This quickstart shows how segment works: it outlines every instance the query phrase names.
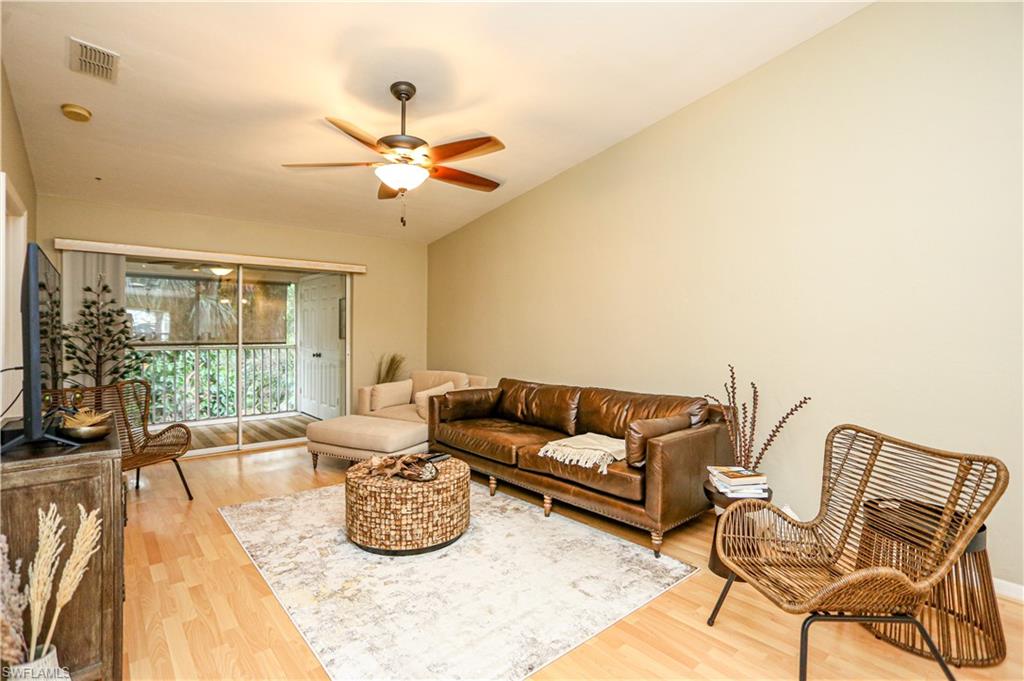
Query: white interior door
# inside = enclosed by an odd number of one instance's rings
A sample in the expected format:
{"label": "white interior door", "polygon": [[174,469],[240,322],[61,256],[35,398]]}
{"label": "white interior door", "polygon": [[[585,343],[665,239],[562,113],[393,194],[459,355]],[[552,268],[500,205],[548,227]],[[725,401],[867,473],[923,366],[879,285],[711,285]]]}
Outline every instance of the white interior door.
{"label": "white interior door", "polygon": [[299,383],[301,411],[321,419],[340,415],[342,408],[342,374],[344,363],[343,343],[340,338],[342,309],[341,302],[344,295],[342,276],[332,275],[313,275],[300,280],[298,289],[299,309],[299,358],[300,366]]}
{"label": "white interior door", "polygon": [[320,319],[317,309],[318,288],[316,282],[318,276],[302,278],[298,284],[299,316],[299,334],[298,344],[299,370],[298,374],[300,411],[318,417],[318,398],[320,391],[318,383],[319,375],[316,364],[316,353],[321,334],[316,325]]}
{"label": "white interior door", "polygon": [[323,336],[317,358],[322,381],[319,407],[321,419],[341,415],[341,370],[343,359],[341,350],[340,329],[340,318],[342,291],[342,278],[338,275],[327,275],[324,283],[321,288],[321,296],[319,310],[320,319],[319,327]]}

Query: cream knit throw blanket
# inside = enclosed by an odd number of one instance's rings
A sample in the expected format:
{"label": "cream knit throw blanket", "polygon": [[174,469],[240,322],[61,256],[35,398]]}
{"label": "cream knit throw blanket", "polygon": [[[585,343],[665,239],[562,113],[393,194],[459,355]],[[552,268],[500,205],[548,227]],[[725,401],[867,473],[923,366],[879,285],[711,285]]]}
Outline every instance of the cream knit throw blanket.
{"label": "cream knit throw blanket", "polygon": [[607,436],[593,433],[588,433],[549,442],[540,450],[539,456],[552,458],[560,462],[579,466],[585,468],[599,467],[600,474],[607,474],[607,467],[614,461],[626,459],[625,441]]}

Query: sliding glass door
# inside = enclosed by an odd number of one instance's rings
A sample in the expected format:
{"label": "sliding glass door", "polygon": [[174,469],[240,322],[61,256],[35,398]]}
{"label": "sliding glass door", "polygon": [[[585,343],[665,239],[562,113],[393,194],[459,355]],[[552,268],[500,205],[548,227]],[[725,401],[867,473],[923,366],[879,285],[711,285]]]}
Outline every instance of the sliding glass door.
{"label": "sliding glass door", "polygon": [[299,368],[297,358],[297,283],[301,275],[295,272],[244,267],[243,271],[242,312],[242,343],[243,361],[242,402],[243,416],[241,428],[242,442],[246,445],[305,437],[305,424],[312,420],[299,412]]}
{"label": "sliding glass door", "polygon": [[154,395],[149,417],[154,424],[185,422],[193,431],[193,449],[230,449],[305,438],[305,427],[310,421],[344,413],[347,390],[347,276],[205,263],[128,259],[125,278],[126,309],[141,340],[134,347],[146,357],[141,376],[151,383]]}
{"label": "sliding glass door", "polygon": [[183,262],[129,260],[126,265],[125,286],[126,311],[132,319],[134,332],[140,339],[134,348],[145,357],[141,377],[150,383],[152,391],[150,418],[154,425],[181,422],[197,425],[193,429],[193,449],[233,447],[239,443],[237,418],[238,354],[238,274],[235,266],[216,264],[204,265]]}

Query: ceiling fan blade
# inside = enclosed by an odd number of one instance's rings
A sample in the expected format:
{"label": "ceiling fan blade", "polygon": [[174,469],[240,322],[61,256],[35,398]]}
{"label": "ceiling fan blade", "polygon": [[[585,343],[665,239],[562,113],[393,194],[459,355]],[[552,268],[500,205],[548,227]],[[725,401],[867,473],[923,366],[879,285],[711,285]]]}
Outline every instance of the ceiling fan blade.
{"label": "ceiling fan blade", "polygon": [[481,176],[445,166],[434,166],[429,169],[431,179],[437,180],[456,185],[461,187],[488,192],[492,191],[500,186],[498,182]]}
{"label": "ceiling fan blade", "polygon": [[394,199],[399,195],[399,191],[393,189],[384,183],[380,183],[378,190],[377,197],[379,199]]}
{"label": "ceiling fan blade", "polygon": [[366,167],[383,165],[383,162],[324,162],[320,163],[290,163],[282,164],[283,167],[290,168],[319,168],[342,167]]}
{"label": "ceiling fan blade", "polygon": [[354,125],[343,120],[332,117],[325,117],[328,122],[341,131],[375,152],[380,153],[381,151],[377,143],[377,139]]}
{"label": "ceiling fan blade", "polygon": [[437,163],[466,159],[496,152],[505,149],[504,144],[494,136],[484,136],[470,139],[461,140],[433,147],[429,151],[430,162]]}

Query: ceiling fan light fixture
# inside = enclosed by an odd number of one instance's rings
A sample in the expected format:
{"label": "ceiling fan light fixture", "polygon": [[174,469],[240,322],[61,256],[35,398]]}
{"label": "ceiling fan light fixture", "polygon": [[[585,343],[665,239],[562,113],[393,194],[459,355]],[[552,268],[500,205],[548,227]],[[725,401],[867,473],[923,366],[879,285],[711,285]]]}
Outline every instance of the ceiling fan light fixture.
{"label": "ceiling fan light fixture", "polygon": [[209,269],[211,273],[218,277],[222,277],[227,275],[233,272],[233,268],[220,266],[211,266]]}
{"label": "ceiling fan light fixture", "polygon": [[392,163],[377,167],[374,172],[383,183],[395,191],[412,190],[416,188],[426,180],[429,175],[428,170],[422,166],[403,163]]}

